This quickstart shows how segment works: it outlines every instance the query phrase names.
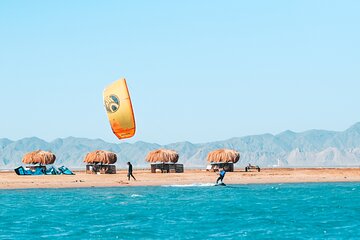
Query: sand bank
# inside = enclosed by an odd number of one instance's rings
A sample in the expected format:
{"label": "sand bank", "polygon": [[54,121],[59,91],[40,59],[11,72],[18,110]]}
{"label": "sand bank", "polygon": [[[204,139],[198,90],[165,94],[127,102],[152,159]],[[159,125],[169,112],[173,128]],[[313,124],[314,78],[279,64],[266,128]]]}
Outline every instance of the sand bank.
{"label": "sand bank", "polygon": [[[119,170],[117,174],[107,175],[91,175],[81,171],[75,172],[77,175],[69,176],[62,175],[30,176],[19,176],[12,172],[0,172],[0,189],[44,188],[67,188],[90,187],[107,187],[130,186],[150,186],[173,185],[198,184],[207,183],[214,183],[218,176],[213,172],[208,172],[201,170],[185,170],[185,173],[173,173],[169,174],[155,173],[150,173],[149,170],[135,170],[134,174],[138,181],[127,181],[126,170]],[[249,184],[253,183],[257,184],[272,183],[324,182],[353,182],[360,181],[360,168],[284,168],[282,169],[264,169],[260,172],[246,172],[238,170],[234,172],[228,172],[224,180],[228,184]]]}

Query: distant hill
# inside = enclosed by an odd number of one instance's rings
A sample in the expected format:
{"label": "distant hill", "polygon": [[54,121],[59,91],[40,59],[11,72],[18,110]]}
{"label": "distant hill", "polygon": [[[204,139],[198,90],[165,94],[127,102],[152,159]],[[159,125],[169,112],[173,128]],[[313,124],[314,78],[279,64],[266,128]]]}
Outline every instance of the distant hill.
{"label": "distant hill", "polygon": [[182,142],[165,145],[161,145],[143,142],[137,142],[132,144],[126,143],[115,144],[106,142],[100,139],[90,139],[70,137],[62,139],[57,139],[51,142],[47,142],[41,139],[35,137],[22,139],[17,141],[12,141],[6,138],[0,138],[0,169],[10,169],[20,165],[22,157],[26,152],[33,151],[38,149],[49,150],[55,153],[57,157],[56,166],[64,165],[75,168],[84,168],[85,164],[82,161],[87,152],[99,149],[112,151],[118,154],[118,159],[117,166],[124,168],[127,161],[133,162],[135,167],[145,167],[150,166],[144,160],[147,152],[159,148],[166,148],[173,149],[179,152],[180,156],[179,162],[184,163],[186,167],[199,167],[203,168],[206,164],[206,156],[209,151],[220,148],[230,148],[240,151],[241,157],[237,167],[243,167],[248,163],[257,164],[263,167],[279,166],[282,167],[303,167],[318,166],[322,167],[335,166],[360,166],[360,123],[358,123],[343,132],[326,131],[322,130],[312,130],[300,133],[296,133],[291,131],[286,131],[276,135],[267,134],[234,138],[223,141],[195,144],[188,142]]}

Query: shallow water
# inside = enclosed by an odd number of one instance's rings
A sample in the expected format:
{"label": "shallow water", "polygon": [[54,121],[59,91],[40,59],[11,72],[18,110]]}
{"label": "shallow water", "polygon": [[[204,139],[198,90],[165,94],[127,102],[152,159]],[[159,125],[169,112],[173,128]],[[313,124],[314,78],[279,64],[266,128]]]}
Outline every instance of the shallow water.
{"label": "shallow water", "polygon": [[215,238],[234,239],[360,239],[360,183],[330,183],[310,184],[301,184],[236,185],[225,187],[215,187],[207,185],[185,185],[154,187],[135,187],[67,189],[0,190],[0,239],[39,239],[43,238],[62,239],[207,239]]}

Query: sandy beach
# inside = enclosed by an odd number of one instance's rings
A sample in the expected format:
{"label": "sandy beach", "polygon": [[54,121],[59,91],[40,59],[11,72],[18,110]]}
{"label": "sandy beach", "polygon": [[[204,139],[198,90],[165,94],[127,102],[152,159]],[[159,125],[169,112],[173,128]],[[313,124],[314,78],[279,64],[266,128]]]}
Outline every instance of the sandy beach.
{"label": "sandy beach", "polygon": [[[19,176],[12,172],[0,172],[0,189],[14,189],[37,188],[67,188],[90,187],[109,187],[132,186],[150,186],[195,184],[214,183],[218,176],[213,172],[208,172],[201,170],[186,170],[185,173],[171,173],[166,174],[158,173],[150,173],[149,170],[135,170],[134,174],[138,181],[127,181],[126,170],[119,170],[117,174],[97,175],[86,174],[82,171],[77,171],[73,176],[63,175],[27,176]],[[234,172],[228,172],[224,180],[228,184],[253,184],[276,183],[290,183],[313,182],[353,182],[360,181],[360,168],[285,168],[281,169],[264,169],[260,172],[246,172],[238,170]]]}

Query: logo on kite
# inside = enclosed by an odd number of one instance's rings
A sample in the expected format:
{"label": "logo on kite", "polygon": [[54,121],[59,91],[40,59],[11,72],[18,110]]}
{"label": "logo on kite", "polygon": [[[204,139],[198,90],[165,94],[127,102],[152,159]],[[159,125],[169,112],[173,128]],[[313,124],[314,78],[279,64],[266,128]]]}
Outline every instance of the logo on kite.
{"label": "logo on kite", "polygon": [[111,113],[115,113],[119,108],[120,104],[119,98],[115,95],[109,95],[111,96],[107,96],[104,100],[105,107],[107,111],[107,112]]}

